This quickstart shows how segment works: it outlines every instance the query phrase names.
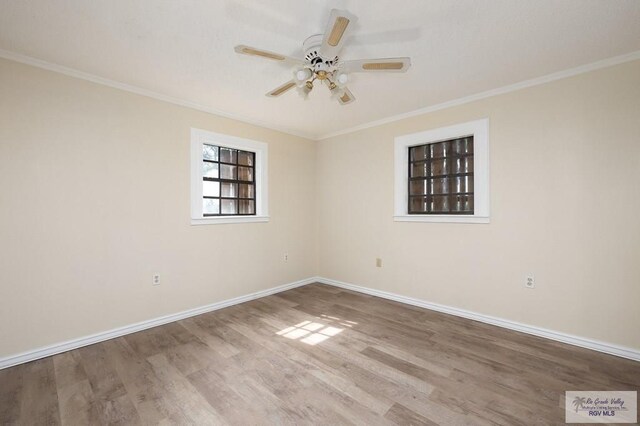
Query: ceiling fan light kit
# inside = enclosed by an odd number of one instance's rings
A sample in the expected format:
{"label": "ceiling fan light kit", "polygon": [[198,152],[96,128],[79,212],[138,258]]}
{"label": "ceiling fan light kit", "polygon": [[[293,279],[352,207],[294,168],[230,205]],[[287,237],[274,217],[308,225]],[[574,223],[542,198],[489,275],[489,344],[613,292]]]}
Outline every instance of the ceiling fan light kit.
{"label": "ceiling fan light kit", "polygon": [[304,84],[299,86],[298,86],[297,90],[299,94],[302,98],[306,100],[313,87],[312,85],[302,83]]}
{"label": "ceiling fan light kit", "polygon": [[240,54],[259,57],[284,63],[295,67],[292,80],[267,93],[267,97],[277,97],[295,87],[300,95],[306,99],[315,86],[316,82],[324,83],[338,102],[343,105],[352,103],[356,99],[346,86],[349,79],[349,73],[360,72],[406,72],[411,64],[410,57],[343,61],[339,58],[339,54],[343,47],[347,35],[357,20],[355,16],[344,10],[333,9],[324,34],[318,34],[308,37],[303,44],[304,59],[292,57],[244,45],[236,46],[235,51]]}
{"label": "ceiling fan light kit", "polygon": [[311,70],[306,68],[302,68],[304,69],[297,70],[295,74],[296,75],[296,79],[302,84],[306,81],[311,78],[313,74]]}

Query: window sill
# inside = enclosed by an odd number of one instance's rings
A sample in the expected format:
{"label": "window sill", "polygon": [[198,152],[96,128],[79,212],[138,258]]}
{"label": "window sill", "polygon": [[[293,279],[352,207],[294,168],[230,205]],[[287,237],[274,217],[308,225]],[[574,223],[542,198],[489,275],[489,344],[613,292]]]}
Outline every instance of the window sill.
{"label": "window sill", "polygon": [[490,223],[490,218],[487,216],[478,216],[448,215],[394,215],[394,221],[399,222],[416,222],[439,223]]}
{"label": "window sill", "polygon": [[221,216],[217,217],[210,217],[195,219],[191,219],[191,225],[210,225],[221,224],[244,223],[251,223],[268,222],[270,217],[268,216]]}

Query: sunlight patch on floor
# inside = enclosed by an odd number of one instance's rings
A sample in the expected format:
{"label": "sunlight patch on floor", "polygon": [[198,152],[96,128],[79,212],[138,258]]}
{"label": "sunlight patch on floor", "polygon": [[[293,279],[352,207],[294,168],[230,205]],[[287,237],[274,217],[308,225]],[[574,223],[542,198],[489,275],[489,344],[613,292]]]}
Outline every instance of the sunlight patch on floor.
{"label": "sunlight patch on floor", "polygon": [[343,320],[337,317],[323,314],[311,320],[307,320],[279,331],[275,334],[293,340],[297,340],[310,345],[315,345],[337,335],[346,329],[334,326],[339,325],[350,328],[357,324],[357,322]]}

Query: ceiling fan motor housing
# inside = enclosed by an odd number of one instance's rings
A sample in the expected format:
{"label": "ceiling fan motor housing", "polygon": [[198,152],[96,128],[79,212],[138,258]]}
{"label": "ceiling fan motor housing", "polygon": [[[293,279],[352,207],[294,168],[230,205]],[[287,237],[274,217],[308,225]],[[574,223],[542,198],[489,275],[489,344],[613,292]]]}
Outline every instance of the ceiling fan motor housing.
{"label": "ceiling fan motor housing", "polygon": [[320,71],[326,71],[330,72],[334,70],[338,62],[338,56],[330,57],[330,58],[321,56],[320,49],[323,39],[323,34],[317,34],[309,37],[303,42],[303,49],[305,57],[315,72]]}

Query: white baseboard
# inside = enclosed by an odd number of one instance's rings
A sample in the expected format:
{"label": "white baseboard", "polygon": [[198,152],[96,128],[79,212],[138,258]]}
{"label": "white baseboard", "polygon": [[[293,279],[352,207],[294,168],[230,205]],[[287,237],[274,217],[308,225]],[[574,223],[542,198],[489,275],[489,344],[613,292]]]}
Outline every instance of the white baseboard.
{"label": "white baseboard", "polygon": [[398,302],[481,322],[512,330],[529,334],[568,344],[601,352],[636,361],[640,361],[640,350],[630,348],[555,331],[524,324],[508,320],[448,306],[429,302],[384,291],[369,288],[335,280],[322,277],[316,277],[315,281],[326,284]]}
{"label": "white baseboard", "polygon": [[110,330],[32,350],[2,358],[0,358],[0,369],[1,369],[32,361],[82,347],[165,324],[198,315],[260,298],[315,282],[315,278],[309,278],[242,296],[184,311],[144,321]]}
{"label": "white baseboard", "polygon": [[9,356],[4,358],[0,358],[0,369],[2,369],[100,342],[194,316],[224,308],[316,282],[322,283],[427,309],[473,320],[533,335],[572,345],[581,347],[625,358],[636,361],[640,361],[640,350],[630,348],[554,331],[461,309],[374,289],[322,277],[313,277],[273,288],[184,311],[98,333]]}

